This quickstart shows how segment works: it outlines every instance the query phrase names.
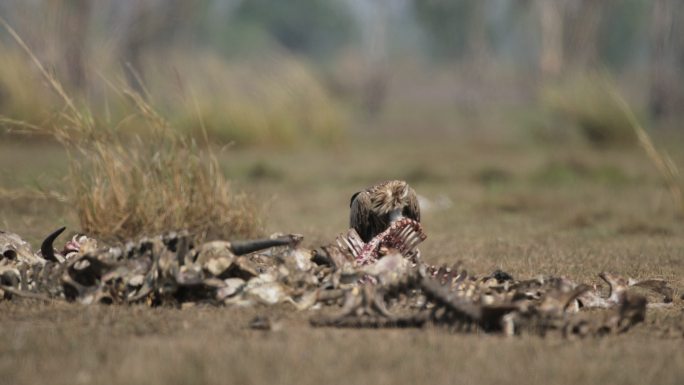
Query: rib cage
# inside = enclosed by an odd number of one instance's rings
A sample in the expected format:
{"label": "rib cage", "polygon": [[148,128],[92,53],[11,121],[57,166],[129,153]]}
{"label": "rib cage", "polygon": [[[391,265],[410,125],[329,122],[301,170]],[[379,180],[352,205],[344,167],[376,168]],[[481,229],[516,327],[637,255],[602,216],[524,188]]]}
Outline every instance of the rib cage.
{"label": "rib cage", "polygon": [[419,222],[408,218],[404,218],[393,223],[386,230],[372,238],[369,242],[365,244],[354,228],[337,237],[337,244],[345,255],[358,266],[369,264],[376,261],[381,255],[382,249],[394,249],[415,264],[418,262],[419,256],[418,245],[427,238],[423,231]]}

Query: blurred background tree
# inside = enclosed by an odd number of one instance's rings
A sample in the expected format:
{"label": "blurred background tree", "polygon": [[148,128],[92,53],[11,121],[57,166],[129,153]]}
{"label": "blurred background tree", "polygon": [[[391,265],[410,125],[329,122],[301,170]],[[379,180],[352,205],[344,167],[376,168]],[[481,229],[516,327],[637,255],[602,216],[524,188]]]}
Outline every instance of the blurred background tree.
{"label": "blurred background tree", "polygon": [[[550,110],[551,115],[568,113],[566,97],[584,98],[568,86],[598,73],[608,74],[641,115],[668,127],[684,109],[684,47],[681,39],[684,4],[676,0],[299,0],[290,1],[266,0],[8,0],[0,3],[0,13],[27,41],[33,50],[66,84],[90,103],[99,106],[103,117],[118,112],[102,79],[124,78],[131,88],[152,98],[153,102],[192,132],[197,124],[194,98],[216,140],[248,144],[293,143],[305,137],[316,142],[333,140],[343,133],[373,127],[377,130],[460,132],[473,112]],[[30,67],[21,65],[14,46],[0,34],[0,115],[37,122],[36,106],[53,104]],[[466,125],[477,127],[478,121]]]}

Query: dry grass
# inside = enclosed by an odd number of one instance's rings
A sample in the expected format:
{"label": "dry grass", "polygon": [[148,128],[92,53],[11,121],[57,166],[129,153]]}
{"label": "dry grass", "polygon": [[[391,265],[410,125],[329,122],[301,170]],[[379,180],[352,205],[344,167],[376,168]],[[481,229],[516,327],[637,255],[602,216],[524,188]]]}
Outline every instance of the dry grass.
{"label": "dry grass", "polygon": [[610,86],[610,84],[606,84],[605,86],[614,102],[618,105],[638,140],[640,146],[645,152],[649,159],[657,169],[669,191],[672,198],[675,210],[679,211],[679,215],[684,216],[684,194],[681,176],[676,165],[668,154],[656,147],[651,137],[639,122],[633,111],[628,104],[615,88]]}
{"label": "dry grass", "polygon": [[[10,26],[0,20],[18,44],[26,53],[48,84],[64,103],[64,109],[49,124],[37,125],[6,119],[1,122],[27,131],[52,135],[68,151],[70,170],[65,184],[69,187],[68,202],[77,211],[82,231],[106,239],[125,239],[175,229],[187,229],[200,238],[227,238],[253,236],[260,228],[255,206],[242,194],[234,193],[218,166],[217,159],[209,148],[202,150],[194,141],[184,138],[172,130],[164,119],[139,95],[124,87],[119,88],[121,96],[129,100],[134,108],[135,115],[111,128],[99,124],[89,111],[78,106],[55,77],[47,70]],[[142,120],[147,131],[133,137],[123,136],[118,132],[124,125],[136,119]]]}
{"label": "dry grass", "polygon": [[0,59],[0,108],[3,113],[8,112],[17,120],[38,123],[50,118],[49,107],[54,105],[55,99],[48,93],[42,92],[40,81],[30,66],[26,66],[26,58],[18,50],[10,48],[6,42],[0,42],[0,49],[3,53]]}
{"label": "dry grass", "polygon": [[[460,259],[471,273],[484,276],[498,267],[522,279],[544,274],[562,275],[583,282],[600,284],[597,272],[604,270],[640,279],[665,278],[678,292],[672,308],[649,310],[646,321],[624,335],[598,339],[564,340],[556,336],[508,338],[491,335],[464,335],[437,328],[398,330],[311,329],[307,321],[316,311],[298,312],[290,307],[218,308],[199,306],[183,309],[89,306],[14,301],[0,303],[0,377],[13,384],[29,384],[50,377],[52,384],[123,384],[228,383],[251,384],[280,383],[315,384],[509,384],[681,384],[684,377],[682,290],[684,283],[684,223],[662,213],[671,210],[670,201],[651,165],[638,153],[597,152],[581,146],[571,149],[590,166],[604,163],[629,172],[639,183],[612,185],[591,177],[580,177],[572,183],[541,184],[527,177],[542,168],[548,148],[479,146],[461,137],[388,142],[381,136],[336,153],[325,149],[279,152],[258,149],[238,149],[225,158],[228,173],[257,196],[278,199],[268,212],[268,231],[302,232],[307,247],[329,242],[348,225],[349,195],[374,181],[404,175],[411,165],[426,163],[439,178],[419,178],[412,187],[433,202],[445,194],[454,204],[424,212],[422,220],[428,237],[420,249],[430,263],[453,263]],[[21,235],[46,224],[25,225],[14,207],[0,212]],[[280,331],[254,331],[247,327],[254,316],[266,316],[282,325]],[[13,156],[29,163],[42,148],[6,153],[9,144],[0,144],[0,163]],[[265,162],[278,167],[279,178],[254,178],[249,171]],[[505,182],[495,177],[495,188],[473,176],[487,167],[509,177]],[[503,205],[518,198],[524,203],[511,210],[492,210],[483,206],[489,202]],[[20,171],[31,174],[28,163]]]}
{"label": "dry grass", "polygon": [[225,239],[254,236],[260,228],[256,206],[243,194],[234,193],[221,171],[215,157],[208,148],[202,150],[195,142],[174,134],[167,128],[161,127],[147,138],[138,137],[133,140],[119,140],[95,141],[92,148],[80,148],[81,155],[72,164],[70,178],[81,227],[84,232],[106,238],[130,239],[145,234],[152,234],[173,229],[187,229],[202,239]]}
{"label": "dry grass", "polygon": [[[323,85],[313,68],[302,60],[285,53],[275,53],[255,58],[226,60],[211,52],[198,52],[189,56],[187,51],[165,51],[156,53],[145,60],[146,80],[157,104],[169,110],[168,116],[173,125],[186,132],[197,132],[197,112],[201,115],[210,139],[221,142],[233,142],[238,145],[256,145],[274,147],[289,147],[301,144],[331,145],[344,138],[345,128],[349,120],[345,110]],[[187,103],[192,99],[197,103]]]}
{"label": "dry grass", "polygon": [[574,79],[569,79],[559,85],[548,87],[542,93],[543,102],[553,111],[566,120],[577,125],[587,140],[598,147],[633,146],[638,145],[645,153],[657,170],[668,189],[674,205],[674,211],[680,215],[684,215],[684,193],[681,176],[676,165],[665,151],[657,148],[648,132],[639,121],[633,109],[620,93],[615,85],[605,73],[601,75],[590,75]]}
{"label": "dry grass", "polygon": [[[139,307],[82,306],[70,304],[44,304],[31,301],[0,302],[0,378],[11,384],[31,384],[49,378],[52,384],[296,383],[301,384],[373,383],[378,384],[578,384],[680,384],[684,382],[683,319],[681,293],[684,286],[684,223],[671,217],[670,197],[663,192],[660,176],[634,152],[591,151],[583,147],[535,148],[469,141],[462,136],[454,138],[421,136],[418,141],[378,135],[359,142],[346,151],[323,149],[284,152],[237,148],[238,157],[225,158],[227,171],[247,184],[255,196],[279,202],[268,211],[268,230],[304,233],[306,246],[319,246],[347,228],[349,195],[375,181],[413,175],[415,190],[432,201],[446,195],[454,204],[424,212],[422,220],[429,238],[420,248],[430,263],[463,261],[468,270],[481,276],[499,268],[521,278],[544,274],[563,275],[582,282],[600,283],[595,273],[604,270],[633,277],[666,279],[678,292],[673,307],[649,310],[646,321],[625,335],[573,341],[553,337],[525,337],[508,339],[487,335],[462,335],[441,329],[411,330],[360,330],[314,329],[306,324],[311,312],[296,312],[289,307],[151,309]],[[572,183],[539,183],[529,176],[548,168],[549,152],[568,152],[585,162],[590,171],[575,169]],[[59,214],[48,214],[31,223],[36,214],[13,205],[3,207],[0,199],[0,215],[17,233],[39,235],[51,229]],[[16,173],[34,174],[47,156],[44,147],[16,149],[10,144],[0,141],[0,165],[14,158]],[[610,183],[592,176],[594,164],[609,164],[626,171],[639,183]],[[279,332],[250,331],[247,324],[255,316],[268,316],[283,326]],[[46,202],[33,202],[32,206],[45,211]],[[189,152],[200,156],[189,141]],[[75,158],[84,155],[72,148]],[[505,209],[492,211],[488,205]]]}
{"label": "dry grass", "polygon": [[[324,86],[314,67],[303,60],[285,53],[276,53],[257,58],[228,60],[210,51],[198,49],[190,53],[186,50],[170,49],[154,51],[145,57],[140,70],[135,72],[145,84],[145,97],[166,119],[174,130],[200,140],[204,140],[204,129],[212,142],[229,143],[241,146],[291,147],[301,144],[331,146],[345,138],[345,127],[350,120],[347,109]],[[53,88],[33,66],[27,66],[25,54],[7,42],[0,42],[0,50],[4,53],[0,59],[0,114],[11,117],[15,120],[41,126],[51,123],[54,113],[64,102],[45,87]],[[84,90],[68,90],[69,96],[76,101],[75,95],[87,97],[89,114],[99,121],[112,125],[129,118],[132,109],[125,99],[105,79],[121,78],[122,68],[115,63],[120,59],[96,46],[87,58],[92,67],[87,68],[88,85]],[[147,130],[139,121],[127,121],[125,129],[134,132]],[[203,128],[198,121],[198,114],[202,116]],[[49,64],[45,67],[54,76]],[[130,67],[125,71],[134,72]]]}
{"label": "dry grass", "polygon": [[598,147],[634,146],[638,141],[629,121],[618,101],[612,96],[608,85],[604,75],[577,75],[564,80],[557,84],[546,85],[541,94],[542,102],[546,107],[560,118],[576,126],[584,138],[590,143]]}

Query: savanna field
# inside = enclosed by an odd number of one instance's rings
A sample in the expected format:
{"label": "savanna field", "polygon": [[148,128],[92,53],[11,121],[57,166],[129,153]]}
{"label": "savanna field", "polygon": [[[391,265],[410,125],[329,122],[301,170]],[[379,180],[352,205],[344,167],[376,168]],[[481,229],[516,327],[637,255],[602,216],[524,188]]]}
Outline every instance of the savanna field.
{"label": "savanna field", "polygon": [[[673,215],[666,190],[640,151],[630,154],[561,148],[546,152],[525,144],[464,143],[458,139],[395,141],[378,149],[381,137],[337,149],[294,151],[236,150],[221,157],[221,164],[236,186],[266,202],[263,214],[267,232],[281,231],[302,233],[308,246],[323,245],[346,228],[350,193],[379,179],[394,177],[407,179],[417,191],[435,205],[424,209],[424,225],[428,238],[421,247],[426,260],[433,263],[461,260],[469,270],[483,274],[499,268],[515,276],[531,277],[540,274],[562,275],[587,282],[599,283],[597,272],[610,271],[636,278],[663,278],[678,291],[670,308],[649,310],[646,321],[624,335],[568,341],[557,337],[516,337],[458,334],[439,329],[356,330],[315,329],[308,326],[308,312],[298,313],[291,306],[243,308],[196,307],[187,309],[49,304],[28,300],[2,303],[2,370],[6,383],[29,383],[49,376],[54,383],[222,383],[304,382],[452,383],[456,379],[469,383],[527,382],[547,383],[546,375],[554,375],[553,383],[601,382],[610,383],[679,383],[683,375],[681,290],[684,286],[682,221]],[[63,151],[51,144],[3,143],[2,160],[12,171],[1,174],[6,185],[46,179],[59,181],[66,169]],[[44,234],[63,224],[78,228],[68,208],[54,202],[18,198],[2,202],[3,227],[27,236],[36,245]],[[277,331],[254,331],[248,327],[250,319],[265,314],[281,324]]]}
{"label": "savanna field", "polygon": [[[460,263],[474,277],[500,270],[520,280],[544,276],[564,277],[608,292],[598,273],[607,272],[637,280],[663,280],[673,289],[672,302],[647,308],[645,319],[624,332],[572,338],[559,333],[506,335],[481,330],[459,331],[429,323],[422,327],[353,328],[313,327],[309,321],[325,309],[297,310],[292,303],[217,306],[201,301],[175,306],[136,304],[90,304],[6,295],[0,303],[0,384],[273,384],[684,384],[684,161],[680,78],[667,71],[668,93],[657,71],[659,52],[647,50],[662,30],[644,27],[663,20],[641,17],[651,6],[637,1],[608,5],[558,2],[558,9],[538,1],[527,5],[463,0],[429,5],[405,1],[389,6],[348,5],[351,17],[324,0],[297,1],[295,13],[273,1],[195,1],[150,3],[150,8],[104,2],[98,7],[79,1],[0,5],[0,211],[0,229],[21,235],[37,252],[43,239],[60,226],[68,228],[55,244],[57,250],[76,233],[86,233],[108,246],[176,230],[188,230],[196,240],[245,240],[277,233],[302,234],[304,248],[320,248],[348,229],[351,194],[383,180],[406,180],[419,196],[425,240],[419,245],[424,262],[435,265]],[[554,37],[548,18],[564,21],[568,39],[535,41],[535,27]],[[589,317],[600,318],[602,309],[581,309]],[[135,29],[115,18],[133,15]],[[267,320],[267,328],[255,327],[255,320]],[[93,34],[79,39],[86,24]],[[37,10],[56,10],[43,19]]]}

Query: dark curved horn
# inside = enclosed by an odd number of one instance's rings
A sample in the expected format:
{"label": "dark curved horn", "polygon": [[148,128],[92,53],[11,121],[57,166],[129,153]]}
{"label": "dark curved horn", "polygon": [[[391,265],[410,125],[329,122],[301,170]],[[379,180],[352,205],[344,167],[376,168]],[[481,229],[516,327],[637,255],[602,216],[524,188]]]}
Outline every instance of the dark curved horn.
{"label": "dark curved horn", "polygon": [[271,247],[280,246],[290,245],[294,243],[292,237],[287,236],[274,239],[264,239],[241,241],[231,242],[231,246],[232,252],[236,255],[244,255],[252,252],[261,250],[266,249]]}
{"label": "dark curved horn", "polygon": [[61,227],[49,235],[44,240],[41,245],[41,253],[43,258],[55,262],[59,262],[54,253],[53,243],[56,239],[67,227]]}

